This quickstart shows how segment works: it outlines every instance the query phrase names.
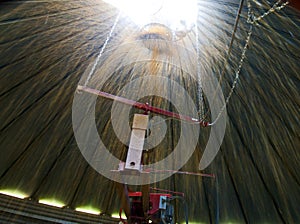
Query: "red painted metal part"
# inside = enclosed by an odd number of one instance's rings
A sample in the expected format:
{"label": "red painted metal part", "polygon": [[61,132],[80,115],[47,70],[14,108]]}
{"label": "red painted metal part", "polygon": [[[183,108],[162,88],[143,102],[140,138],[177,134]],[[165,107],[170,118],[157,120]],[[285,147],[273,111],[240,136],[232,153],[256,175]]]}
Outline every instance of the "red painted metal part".
{"label": "red painted metal part", "polygon": [[181,174],[192,175],[197,176],[201,176],[206,177],[215,178],[215,175],[213,174],[198,173],[185,171],[168,170],[167,170],[150,170],[147,172],[158,173],[166,173]]}
{"label": "red painted metal part", "polygon": [[181,195],[179,196],[184,197],[185,196],[183,192],[180,192],[168,190],[157,188],[150,187],[150,190],[157,191],[169,194],[176,195]]}
{"label": "red painted metal part", "polygon": [[172,196],[171,194],[159,193],[150,193],[150,201],[152,205],[151,211],[150,209],[148,213],[149,215],[153,215],[159,211],[159,207],[160,199],[161,196],[165,196],[169,198],[173,197]]}
{"label": "red painted metal part", "polygon": [[195,118],[193,118],[189,116],[183,115],[176,113],[152,106],[147,103],[142,103],[122,97],[117,96],[104,92],[84,86],[79,86],[76,88],[80,91],[82,91],[97,95],[102,97],[120,102],[134,107],[138,109],[144,110],[146,112],[152,112],[157,114],[164,115],[170,117],[200,125],[204,127],[206,127],[210,124],[208,122],[202,121]]}
{"label": "red painted metal part", "polygon": [[[151,209],[148,211],[148,215],[153,215],[159,211],[159,206],[160,198],[161,196],[165,196],[171,199],[172,195],[168,193],[150,193],[149,198],[150,196]],[[141,200],[142,194],[142,192],[131,192],[127,195],[133,200],[131,201],[139,204],[143,203],[142,202],[142,198]],[[134,199],[137,198],[136,200]]]}
{"label": "red painted metal part", "polygon": [[289,2],[290,6],[291,6],[298,10],[299,12],[300,10],[300,1],[298,0],[290,0],[290,4]]}

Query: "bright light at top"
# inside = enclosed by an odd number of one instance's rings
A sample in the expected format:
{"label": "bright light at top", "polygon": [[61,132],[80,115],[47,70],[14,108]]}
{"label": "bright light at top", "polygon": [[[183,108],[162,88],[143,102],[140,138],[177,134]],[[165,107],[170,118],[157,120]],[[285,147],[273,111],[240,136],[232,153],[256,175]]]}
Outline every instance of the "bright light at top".
{"label": "bright light at top", "polygon": [[197,0],[139,0],[104,0],[119,9],[132,19],[137,25],[142,26],[146,25],[150,23],[162,23],[170,28],[175,31],[183,31],[191,29],[196,22],[197,16]]}

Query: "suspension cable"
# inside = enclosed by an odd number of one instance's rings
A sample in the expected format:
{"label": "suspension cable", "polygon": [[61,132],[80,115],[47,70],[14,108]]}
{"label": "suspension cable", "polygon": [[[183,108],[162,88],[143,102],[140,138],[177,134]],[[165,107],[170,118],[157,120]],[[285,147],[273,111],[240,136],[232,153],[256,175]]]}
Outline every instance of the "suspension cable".
{"label": "suspension cable", "polygon": [[87,86],[90,80],[94,73],[96,68],[103,53],[108,43],[111,38],[117,24],[119,20],[121,13],[121,11],[120,11],[117,16],[111,29],[98,55],[96,59],[90,72],[89,73],[87,78],[84,84],[84,86]]}
{"label": "suspension cable", "polygon": [[[231,97],[237,84],[239,77],[244,61],[246,54],[250,41],[253,29],[254,26],[257,25],[258,21],[262,20],[265,17],[276,10],[278,11],[284,8],[289,2],[287,1],[280,6],[279,5],[281,1],[282,0],[279,0],[267,11],[260,16],[256,17],[255,16],[252,10],[251,1],[252,0],[248,0],[247,3],[248,12],[247,19],[247,23],[251,25],[250,26],[247,35],[246,40],[239,63],[238,68],[235,74],[235,78],[234,79],[229,93],[225,101],[225,102],[216,118],[213,122],[209,123],[209,126],[216,124],[218,120],[221,116],[225,109],[228,104]],[[242,4],[240,4],[241,8]],[[238,18],[236,21],[238,22]],[[225,70],[226,69],[222,70],[225,71]]]}
{"label": "suspension cable", "polygon": [[[224,65],[219,79],[217,88],[214,93],[213,100],[214,103],[217,93],[218,89],[221,88],[221,83],[225,74],[225,69],[231,54],[233,44],[236,36],[235,36],[237,28],[239,23],[240,17],[242,11],[243,3],[244,5],[244,0],[241,0],[239,6],[238,12],[236,17],[235,22],[232,33],[230,42],[226,56],[224,63]],[[205,114],[202,118],[202,120],[204,120],[208,117],[209,111],[205,113]],[[224,110],[226,106],[225,107],[223,106],[224,108],[218,115],[217,118],[220,117]],[[217,120],[216,118],[215,122],[214,122],[209,125],[213,125]]]}

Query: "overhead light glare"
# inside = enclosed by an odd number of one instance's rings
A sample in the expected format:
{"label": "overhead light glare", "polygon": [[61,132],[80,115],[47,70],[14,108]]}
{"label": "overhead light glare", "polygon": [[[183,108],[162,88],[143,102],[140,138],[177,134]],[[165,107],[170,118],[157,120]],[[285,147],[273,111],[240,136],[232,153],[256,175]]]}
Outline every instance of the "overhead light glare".
{"label": "overhead light glare", "polygon": [[18,198],[23,199],[28,197],[29,195],[26,194],[18,190],[6,189],[2,189],[4,190],[0,190],[0,194],[2,194]]}
{"label": "overhead light glare", "polygon": [[38,202],[42,204],[43,204],[47,205],[61,208],[65,206],[66,205],[62,202],[55,199],[40,199]]}
{"label": "overhead light glare", "polygon": [[197,19],[197,0],[139,0],[103,0],[106,2],[114,6],[126,14],[132,21],[138,25],[143,26],[150,23],[161,23],[167,26],[171,29],[175,31],[185,31],[191,28],[195,23]]}
{"label": "overhead light glare", "polygon": [[89,206],[84,206],[82,207],[78,207],[75,209],[76,211],[90,214],[99,215],[101,213],[100,210],[97,209],[93,207]]}
{"label": "overhead light glare", "polygon": [[[113,218],[120,218],[120,217],[119,213],[115,212],[117,213],[114,213],[110,216]],[[125,215],[124,211],[122,211],[121,218],[123,219],[127,219],[126,215]]]}

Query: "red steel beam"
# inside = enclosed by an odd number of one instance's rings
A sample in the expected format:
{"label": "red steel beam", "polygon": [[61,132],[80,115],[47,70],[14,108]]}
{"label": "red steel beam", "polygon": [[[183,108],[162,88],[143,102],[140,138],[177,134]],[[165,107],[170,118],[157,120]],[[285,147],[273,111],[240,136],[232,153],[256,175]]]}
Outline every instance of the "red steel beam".
{"label": "red steel beam", "polygon": [[299,11],[300,11],[300,1],[298,0],[290,0],[289,3],[290,6],[293,7]]}
{"label": "red steel beam", "polygon": [[198,119],[189,116],[183,115],[176,113],[152,106],[147,103],[142,103],[122,97],[113,95],[108,93],[104,92],[84,86],[78,85],[77,90],[82,91],[96,95],[109,99],[114,100],[121,103],[132,106],[138,109],[144,110],[146,112],[152,112],[157,114],[164,115],[170,117],[200,125],[206,128],[209,124],[209,122],[202,121]]}

